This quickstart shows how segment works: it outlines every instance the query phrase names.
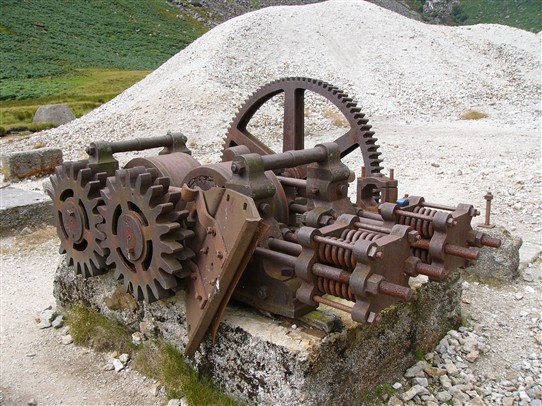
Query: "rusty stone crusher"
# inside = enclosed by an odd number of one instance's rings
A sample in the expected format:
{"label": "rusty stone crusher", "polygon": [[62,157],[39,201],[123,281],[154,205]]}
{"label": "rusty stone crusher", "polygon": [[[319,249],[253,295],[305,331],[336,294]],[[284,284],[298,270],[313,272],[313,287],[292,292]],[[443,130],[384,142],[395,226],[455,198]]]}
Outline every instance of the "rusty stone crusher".
{"label": "rusty stone crusher", "polygon": [[[230,126],[223,149],[222,162],[203,165],[193,158],[186,146],[186,137],[179,133],[169,133],[165,136],[116,142],[93,142],[87,149],[89,159],[60,165],[51,179],[54,219],[61,242],[60,249],[77,273],[87,278],[111,271],[135,299],[151,302],[173,296],[180,289],[186,290],[187,329],[189,338],[185,353],[193,355],[209,329],[214,340],[224,310],[231,298],[276,315],[298,318],[323,304],[351,314],[352,320],[362,323],[378,322],[380,311],[396,302],[414,300],[415,294],[408,283],[410,277],[425,275],[432,281],[445,282],[456,268],[467,266],[478,257],[477,246],[499,247],[500,241],[473,230],[470,222],[479,212],[471,205],[448,206],[426,202],[422,196],[399,197],[392,169],[387,177],[382,172],[379,147],[367,119],[351,98],[335,87],[323,81],[305,78],[286,78],[268,84],[252,95],[241,108]],[[349,124],[348,130],[335,141],[304,150],[304,103],[309,91],[322,96],[337,107]],[[284,97],[283,152],[275,153],[246,128],[259,109],[276,94]],[[143,150],[164,147],[158,155],[134,158],[120,170],[114,153]],[[340,159],[360,149],[364,166],[358,178]],[[349,186],[356,179],[355,203],[348,196]]]}

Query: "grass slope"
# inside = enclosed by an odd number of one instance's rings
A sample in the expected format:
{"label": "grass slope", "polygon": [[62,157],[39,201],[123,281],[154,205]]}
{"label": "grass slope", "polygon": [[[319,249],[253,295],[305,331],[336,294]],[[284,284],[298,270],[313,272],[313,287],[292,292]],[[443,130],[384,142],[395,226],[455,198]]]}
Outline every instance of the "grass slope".
{"label": "grass slope", "polygon": [[78,116],[107,101],[148,74],[203,33],[206,29],[202,24],[188,16],[179,16],[180,10],[170,5],[164,0],[1,0],[0,10],[0,126],[4,126],[4,131],[29,125],[36,109],[43,104],[68,102]]}
{"label": "grass slope", "polygon": [[464,23],[467,24],[492,23],[512,26],[536,33],[542,31],[542,0],[462,0],[460,4],[463,12],[467,17]]}

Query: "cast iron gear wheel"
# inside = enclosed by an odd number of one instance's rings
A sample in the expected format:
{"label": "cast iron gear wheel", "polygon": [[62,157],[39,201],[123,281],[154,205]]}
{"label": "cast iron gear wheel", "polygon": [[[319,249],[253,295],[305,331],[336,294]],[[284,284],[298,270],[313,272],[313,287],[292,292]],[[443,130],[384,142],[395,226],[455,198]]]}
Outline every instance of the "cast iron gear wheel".
{"label": "cast iron gear wheel", "polygon": [[105,186],[107,173],[96,173],[88,166],[88,161],[79,161],[77,162],[66,162],[56,168],[54,174],[50,177],[52,188],[48,190],[53,206],[53,219],[60,241],[60,253],[65,253],[67,264],[74,266],[77,274],[81,274],[85,278],[105,273],[108,269],[106,263],[107,251],[100,246],[100,242],[104,237],[97,227],[103,220],[97,208],[104,203],[99,191]]}
{"label": "cast iron gear wheel", "polygon": [[249,97],[238,111],[229,128],[225,141],[223,151],[230,147],[238,145],[246,145],[252,153],[269,154],[275,153],[247,130],[247,125],[258,110],[269,100],[276,95],[284,92],[283,143],[283,151],[292,150],[299,150],[304,148],[304,108],[305,92],[309,91],[319,94],[335,105],[348,121],[350,127],[348,131],[334,141],[338,144],[341,150],[341,158],[360,147],[364,163],[368,174],[378,174],[382,170],[379,148],[370,125],[356,102],[345,93],[336,87],[324,81],[301,77],[290,77],[271,82],[258,90]]}
{"label": "cast iron gear wheel", "polygon": [[146,169],[140,165],[132,168],[117,170],[115,176],[107,178],[107,184],[101,193],[105,204],[98,208],[105,221],[99,227],[106,236],[101,245],[110,252],[106,263],[114,267],[114,276],[118,281],[122,278],[125,291],[131,293],[135,299],[150,302],[171,296],[178,284],[178,278],[189,276],[189,270],[183,269],[182,262],[195,256],[194,252],[183,244],[183,240],[191,237],[195,233],[181,226],[182,219],[188,215],[187,211],[174,210],[180,199],[180,188],[170,187],[169,177],[159,177],[157,169]]}

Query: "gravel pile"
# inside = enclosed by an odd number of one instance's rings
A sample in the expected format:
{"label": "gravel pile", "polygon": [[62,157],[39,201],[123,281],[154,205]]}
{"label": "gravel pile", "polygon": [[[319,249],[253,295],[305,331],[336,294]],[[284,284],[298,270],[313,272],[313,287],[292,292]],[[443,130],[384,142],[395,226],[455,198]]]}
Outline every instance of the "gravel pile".
{"label": "gravel pile", "polygon": [[4,152],[29,148],[41,141],[48,146],[62,148],[66,159],[81,159],[85,144],[98,139],[114,140],[163,134],[169,129],[182,131],[199,146],[206,145],[216,149],[238,107],[248,95],[267,82],[286,76],[308,76],[328,81],[342,88],[358,100],[362,108],[370,117],[381,116],[420,118],[427,120],[455,120],[462,111],[473,108],[485,112],[496,122],[534,127],[540,114],[540,35],[508,27],[493,25],[462,27],[433,26],[409,19],[370,3],[332,1],[313,5],[267,8],[232,19],[210,31],[172,58],[146,78],[113,100],[74,122],[56,129],[40,133],[19,142],[3,143]]}
{"label": "gravel pile", "polygon": [[[514,404],[527,405],[542,405],[542,354],[534,352],[526,355],[522,361],[521,372],[515,380],[498,379],[491,373],[478,373],[474,371],[473,366],[481,355],[491,351],[489,335],[484,333],[476,334],[472,328],[461,327],[458,331],[452,330],[441,340],[435,351],[425,355],[425,360],[419,362],[406,371],[403,382],[399,382],[393,385],[400,392],[388,399],[388,405],[416,404],[437,405],[445,403],[452,404],[484,405],[493,404],[510,406]],[[542,314],[535,318],[535,323],[542,323]]]}

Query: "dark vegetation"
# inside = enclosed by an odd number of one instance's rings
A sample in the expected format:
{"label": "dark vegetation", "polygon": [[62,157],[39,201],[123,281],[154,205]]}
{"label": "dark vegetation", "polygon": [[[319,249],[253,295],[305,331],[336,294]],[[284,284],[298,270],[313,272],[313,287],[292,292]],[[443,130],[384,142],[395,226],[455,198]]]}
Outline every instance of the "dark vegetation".
{"label": "dark vegetation", "polygon": [[201,23],[188,16],[183,16],[179,9],[161,0],[3,0],[0,7],[0,58],[2,65],[0,72],[0,125],[7,129],[28,125],[39,105],[51,103],[68,103],[77,117],[112,98],[156,68],[207,30]]}
{"label": "dark vegetation", "polygon": [[410,8],[421,13],[424,19],[432,21],[436,16],[441,23],[453,25],[470,25],[484,23],[506,25],[537,33],[542,31],[542,1],[538,0],[461,0],[453,6],[449,15],[433,15],[423,14],[423,5],[429,0],[405,0]]}
{"label": "dark vegetation", "polygon": [[213,385],[207,377],[201,376],[189,366],[179,351],[171,344],[166,343],[161,340],[151,340],[137,346],[132,343],[131,338],[132,331],[117,322],[107,318],[95,310],[80,304],[72,307],[66,314],[71,334],[75,344],[90,347],[98,351],[116,351],[120,353],[127,353],[131,355],[131,367],[147,376],[154,378],[164,385],[168,398],[185,398],[190,405],[209,405],[232,406],[241,404],[226,395]]}

